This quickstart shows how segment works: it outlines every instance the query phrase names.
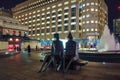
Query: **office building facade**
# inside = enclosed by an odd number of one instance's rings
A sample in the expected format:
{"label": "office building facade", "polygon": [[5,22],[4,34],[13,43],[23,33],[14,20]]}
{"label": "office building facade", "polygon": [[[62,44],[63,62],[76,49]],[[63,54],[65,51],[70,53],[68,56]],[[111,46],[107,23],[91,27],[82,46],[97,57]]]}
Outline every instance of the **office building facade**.
{"label": "office building facade", "polygon": [[113,28],[114,34],[118,35],[120,38],[120,18],[116,19],[114,19],[113,22]]}
{"label": "office building facade", "polygon": [[29,0],[17,5],[12,9],[14,18],[18,19],[20,23],[26,26],[28,26],[29,33],[28,36],[33,39],[39,39],[48,40],[52,40],[53,38],[53,34],[57,32],[58,33],[60,34],[60,38],[62,39],[66,39],[69,31],[72,32],[74,39],[82,39],[97,38],[101,36],[103,30],[105,25],[107,22],[107,7],[104,1],[105,0]]}

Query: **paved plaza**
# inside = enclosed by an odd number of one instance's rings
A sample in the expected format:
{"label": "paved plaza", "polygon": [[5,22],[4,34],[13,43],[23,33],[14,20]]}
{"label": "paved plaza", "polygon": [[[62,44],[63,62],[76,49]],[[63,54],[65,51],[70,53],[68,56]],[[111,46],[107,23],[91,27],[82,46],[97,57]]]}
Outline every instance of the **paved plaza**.
{"label": "paved plaza", "polygon": [[50,70],[46,71],[47,72],[37,73],[38,69],[39,70],[41,63],[39,60],[39,53],[37,52],[32,52],[31,56],[28,56],[25,52],[24,54],[22,53],[11,56],[3,57],[5,58],[0,58],[0,80],[120,80],[120,64],[118,63],[109,63],[103,64],[99,62],[99,63],[94,62],[90,62],[85,66],[82,67],[81,70],[77,71],[70,71],[67,73],[58,72]]}

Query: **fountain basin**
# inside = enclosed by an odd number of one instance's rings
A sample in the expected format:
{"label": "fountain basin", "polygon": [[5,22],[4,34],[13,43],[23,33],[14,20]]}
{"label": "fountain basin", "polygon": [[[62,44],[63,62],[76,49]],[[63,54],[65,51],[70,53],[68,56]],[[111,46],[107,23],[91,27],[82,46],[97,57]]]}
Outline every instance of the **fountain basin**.
{"label": "fountain basin", "polygon": [[116,63],[120,63],[120,53],[119,55],[120,52],[80,52],[79,54],[79,58],[84,60],[96,62],[103,62]]}

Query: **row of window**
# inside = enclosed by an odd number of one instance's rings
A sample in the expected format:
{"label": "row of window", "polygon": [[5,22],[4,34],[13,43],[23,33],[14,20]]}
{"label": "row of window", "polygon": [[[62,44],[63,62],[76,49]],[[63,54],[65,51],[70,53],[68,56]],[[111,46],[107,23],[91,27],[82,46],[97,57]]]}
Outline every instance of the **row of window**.
{"label": "row of window", "polygon": [[[49,4],[55,1],[56,1],[58,0],[51,1],[53,0],[44,0],[41,2],[38,1],[32,4],[28,4],[26,7],[26,5],[22,7],[20,7],[20,8],[15,10],[15,12],[19,12],[24,11],[28,9],[31,9],[39,7],[44,5]],[[62,5],[62,3],[59,3],[59,4],[51,6],[52,9],[56,8],[56,6],[61,7]],[[70,1],[66,1],[65,3],[64,1],[64,5],[70,4],[69,3]],[[71,2],[72,3],[76,2],[76,0],[71,0]],[[48,10],[51,8],[49,7],[45,8]],[[42,11],[46,10],[44,9],[43,7]],[[34,11],[33,15],[35,13]],[[37,12],[39,12],[38,10]]]}
{"label": "row of window", "polygon": [[94,31],[98,31],[98,29],[90,28],[92,29],[82,29],[83,32]]}
{"label": "row of window", "polygon": [[92,20],[88,21],[83,21],[79,23],[81,24],[85,24],[94,23],[98,23],[98,21]]}
{"label": "row of window", "polygon": [[[32,34],[35,34],[35,30],[34,28],[31,32],[31,29],[29,29],[29,33],[30,35],[32,31]],[[76,26],[75,25],[71,25],[71,30],[75,30],[76,28]],[[68,31],[69,29],[68,25],[67,27],[66,25],[64,28],[64,31]],[[57,31],[62,31],[62,27],[57,27]],[[56,28],[51,28],[51,32],[56,32]],[[50,28],[46,28],[46,32],[49,33],[50,32]],[[41,29],[41,33],[45,33],[45,29]],[[40,34],[40,30],[36,30],[37,35],[39,32]]]}
{"label": "row of window", "polygon": [[[57,10],[56,12],[56,10],[52,10],[52,12],[50,13],[51,12],[46,12],[46,14],[44,13],[42,13],[32,14],[34,15],[30,16],[32,13],[30,11],[29,15],[29,19],[37,17],[40,17],[40,14],[42,15],[41,16],[42,18],[46,16],[47,17],[49,17],[51,14],[53,16],[56,15]],[[23,15],[15,18],[20,18],[18,19],[22,18],[25,19],[23,18],[28,19],[27,15],[28,17],[28,14],[24,14],[26,15]],[[64,10],[64,14],[66,14],[70,11],[69,10],[67,6]],[[71,8],[71,13],[76,12],[76,7],[72,7],[74,8]],[[58,15],[62,14],[62,8],[61,8],[59,9],[58,10]],[[35,11],[34,10],[34,12],[35,12]]]}

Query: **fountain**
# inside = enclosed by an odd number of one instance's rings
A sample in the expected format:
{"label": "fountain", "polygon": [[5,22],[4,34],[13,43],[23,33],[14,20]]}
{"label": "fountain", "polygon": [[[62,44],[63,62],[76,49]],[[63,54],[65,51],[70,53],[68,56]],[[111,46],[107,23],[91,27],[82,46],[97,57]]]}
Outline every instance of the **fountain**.
{"label": "fountain", "polygon": [[97,46],[98,52],[109,51],[114,51],[118,50],[116,51],[120,50],[120,44],[117,42],[116,41],[114,37],[114,34],[110,34],[110,30],[109,30],[107,25],[105,25],[103,33],[101,37],[100,41]]}
{"label": "fountain", "polygon": [[79,58],[84,60],[98,62],[104,62],[107,63],[105,62],[116,63],[120,63],[120,45],[116,40],[115,41],[114,34],[110,34],[110,29],[109,31],[107,24],[104,28],[104,30],[100,40],[97,44],[97,46],[98,52],[80,52],[79,54]]}

